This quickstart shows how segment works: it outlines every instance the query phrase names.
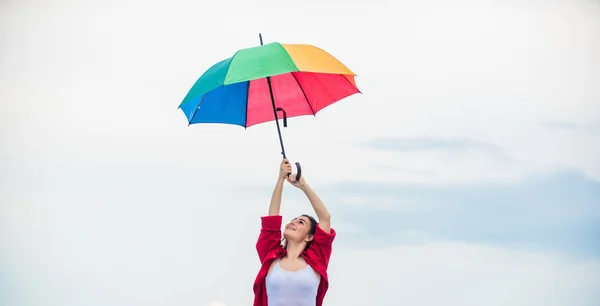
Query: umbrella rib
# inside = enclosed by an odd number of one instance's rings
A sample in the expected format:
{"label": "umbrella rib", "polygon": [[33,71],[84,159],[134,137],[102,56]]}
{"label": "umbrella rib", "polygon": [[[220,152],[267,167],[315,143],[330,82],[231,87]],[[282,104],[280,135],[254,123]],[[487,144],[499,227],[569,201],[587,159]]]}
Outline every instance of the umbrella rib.
{"label": "umbrella rib", "polygon": [[246,98],[245,113],[245,117],[244,128],[247,129],[248,125],[248,105],[250,92],[249,92],[251,80],[248,81],[248,82],[246,94]]}
{"label": "umbrella rib", "polygon": [[190,125],[194,118],[197,112],[197,111],[201,106],[204,101],[205,98],[208,93],[205,93],[202,97],[202,98],[200,102],[195,109],[194,112],[190,118],[188,126],[189,125]]}
{"label": "umbrella rib", "polygon": [[[341,76],[345,78],[343,79],[347,79],[346,80],[352,87],[356,88],[358,92],[362,94],[361,90],[359,89],[358,88],[358,87],[345,77],[346,76],[342,74]],[[356,75],[357,74],[353,75],[356,76]]]}
{"label": "umbrella rib", "polygon": [[317,116],[316,115],[310,102],[304,90],[301,85],[300,85],[298,80],[294,72],[291,72],[291,73],[293,76],[304,97],[313,115],[313,116]]}

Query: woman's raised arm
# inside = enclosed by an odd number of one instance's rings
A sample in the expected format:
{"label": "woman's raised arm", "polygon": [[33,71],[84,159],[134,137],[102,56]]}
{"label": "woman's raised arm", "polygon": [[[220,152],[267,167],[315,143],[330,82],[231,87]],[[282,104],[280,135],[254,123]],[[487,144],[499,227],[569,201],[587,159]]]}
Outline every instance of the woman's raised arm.
{"label": "woman's raised arm", "polygon": [[305,194],[309,200],[318,218],[318,225],[325,233],[330,233],[330,224],[331,216],[322,200],[320,198],[308,184],[304,184],[303,186],[299,187]]}
{"label": "woman's raised arm", "polygon": [[283,185],[287,177],[291,172],[291,166],[287,159],[283,159],[280,165],[279,176],[272,195],[269,207],[269,215],[272,216],[279,215],[281,206]]}
{"label": "woman's raised arm", "polygon": [[305,194],[310,202],[318,218],[318,225],[325,233],[330,233],[330,222],[331,216],[322,200],[320,198],[305,181],[303,176],[301,176],[299,181],[295,181],[295,175],[292,174],[287,178],[288,182],[302,190]]}

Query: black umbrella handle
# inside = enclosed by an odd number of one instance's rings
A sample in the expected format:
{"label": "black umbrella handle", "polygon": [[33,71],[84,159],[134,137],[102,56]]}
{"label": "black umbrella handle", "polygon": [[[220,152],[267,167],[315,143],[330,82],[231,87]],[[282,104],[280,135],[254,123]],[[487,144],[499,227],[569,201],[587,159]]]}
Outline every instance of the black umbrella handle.
{"label": "black umbrella handle", "polygon": [[296,178],[296,182],[299,182],[301,175],[301,171],[302,173],[301,167],[299,162],[295,162],[295,163],[297,170]]}
{"label": "black umbrella handle", "polygon": [[[296,168],[297,168],[296,181],[297,183],[300,179],[302,170],[301,167],[301,166],[299,162],[295,162]],[[290,174],[291,173],[288,173],[288,177]],[[286,163],[288,163],[287,161]]]}

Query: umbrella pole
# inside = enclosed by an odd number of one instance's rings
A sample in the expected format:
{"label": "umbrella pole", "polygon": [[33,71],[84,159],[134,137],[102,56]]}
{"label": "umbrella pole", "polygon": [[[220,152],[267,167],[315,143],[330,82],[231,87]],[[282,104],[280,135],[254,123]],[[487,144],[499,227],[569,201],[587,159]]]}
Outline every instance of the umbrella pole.
{"label": "umbrella pole", "polygon": [[285,152],[284,146],[282,138],[281,129],[278,120],[277,112],[275,104],[274,96],[272,91],[272,87],[270,77],[266,77],[269,89],[274,115],[278,133],[280,145],[281,147],[281,153],[283,156],[283,158],[287,158]]}
{"label": "umbrella pole", "polygon": [[[271,79],[268,75],[267,77],[266,77],[269,89],[270,96],[272,104],[273,111],[276,124],[281,148],[281,153],[284,159],[286,159],[287,158],[285,152],[282,136],[277,114],[277,108],[276,106],[272,88]],[[301,176],[301,167],[299,162],[295,163],[297,169],[296,180],[298,182]],[[262,35],[259,32],[260,43],[262,47],[263,44]],[[285,117],[285,112],[284,115]]]}

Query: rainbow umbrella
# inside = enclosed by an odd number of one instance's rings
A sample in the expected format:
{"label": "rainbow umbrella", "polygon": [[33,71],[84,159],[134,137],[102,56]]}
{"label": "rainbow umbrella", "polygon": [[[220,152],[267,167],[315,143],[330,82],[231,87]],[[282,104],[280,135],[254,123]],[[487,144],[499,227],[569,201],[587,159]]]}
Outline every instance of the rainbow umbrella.
{"label": "rainbow umbrella", "polygon": [[[263,43],[261,34],[259,34],[261,45],[239,50],[231,57],[221,61],[212,66],[196,81],[179,106],[188,119],[188,124],[207,123],[216,123],[238,125],[246,128],[260,123],[275,120],[283,157],[286,158],[279,122],[282,118],[284,127],[287,127],[287,118],[306,115],[315,115],[324,108],[346,97],[360,92],[354,80],[355,74],[338,60],[326,52],[312,45],[302,44]],[[301,174],[300,164],[296,163],[298,180]]]}

